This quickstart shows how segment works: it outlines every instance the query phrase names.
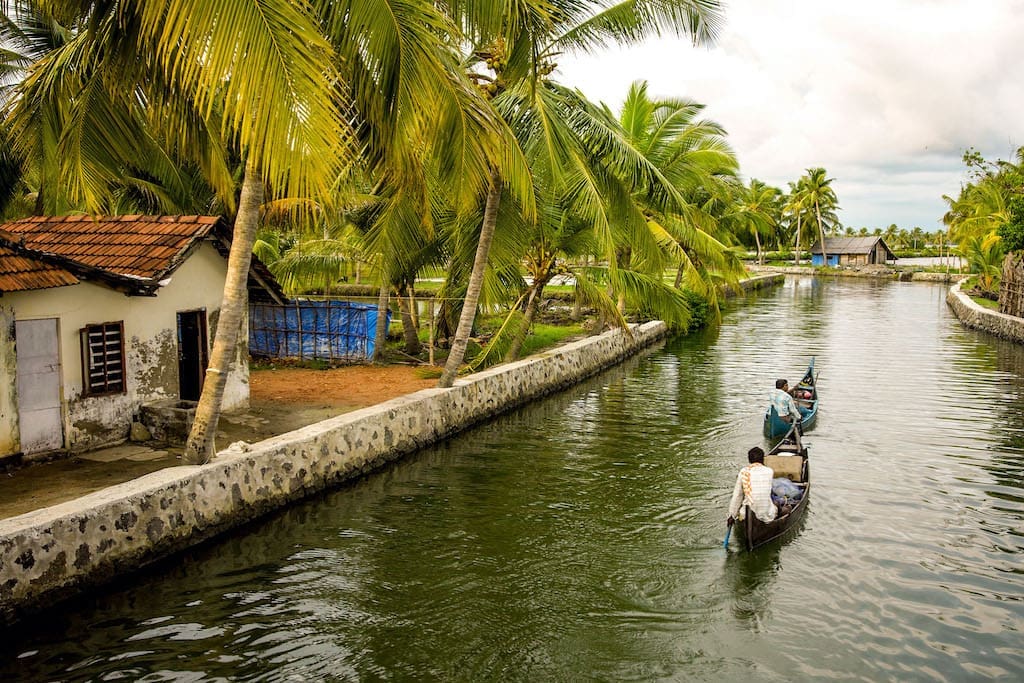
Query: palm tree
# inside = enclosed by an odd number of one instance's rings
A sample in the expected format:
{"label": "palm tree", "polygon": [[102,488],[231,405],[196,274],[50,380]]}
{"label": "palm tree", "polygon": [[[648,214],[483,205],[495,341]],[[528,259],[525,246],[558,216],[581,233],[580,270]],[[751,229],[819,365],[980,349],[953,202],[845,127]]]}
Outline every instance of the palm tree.
{"label": "palm tree", "polygon": [[[736,164],[717,125],[694,118],[704,107],[689,102],[670,100],[652,101],[647,95],[645,84],[633,84],[619,120],[606,108],[597,108],[577,94],[545,81],[538,96],[543,106],[531,108],[528,117],[534,122],[524,129],[552,130],[541,116],[562,122],[572,134],[562,137],[569,154],[552,155],[544,134],[521,141],[533,168],[541,209],[537,221],[521,230],[527,249],[519,258],[526,266],[529,282],[522,297],[522,321],[511,313],[503,327],[513,338],[505,357],[516,358],[534,316],[544,286],[557,274],[571,275],[579,296],[598,308],[604,316],[624,325],[622,310],[608,294],[644,313],[656,315],[676,326],[686,324],[689,315],[684,295],[661,281],[665,262],[682,261],[684,270],[707,291],[714,292],[715,285],[705,264],[713,265],[722,276],[734,279],[742,269],[733,252],[687,220],[694,210],[686,193],[722,182],[718,176],[732,177]],[[578,267],[574,261],[590,253],[610,267]],[[605,150],[599,158],[587,152],[596,147]],[[491,346],[500,346],[503,335],[499,333]],[[574,157],[586,163],[567,164]],[[581,194],[583,184],[593,187]]]}
{"label": "palm tree", "polygon": [[817,167],[808,169],[803,188],[804,197],[807,204],[814,207],[823,258],[823,265],[828,266],[828,256],[826,252],[824,223],[822,216],[824,211],[834,216],[834,212],[838,207],[838,200],[831,185],[834,179],[826,177],[827,173],[824,168]]}
{"label": "palm tree", "polygon": [[777,224],[772,210],[776,197],[781,193],[778,189],[767,185],[756,179],[751,179],[749,185],[739,191],[734,215],[742,227],[753,235],[755,242],[757,254],[757,263],[762,266],[764,262],[764,255],[760,238],[760,234],[770,234]]}
{"label": "palm tree", "polygon": [[983,293],[991,295],[996,291],[1002,265],[1005,255],[1005,251],[1002,246],[1000,237],[996,234],[991,233],[983,237],[973,235],[966,238],[960,246],[959,250],[961,255],[966,259],[971,272],[978,273],[978,287]]}
{"label": "palm tree", "polygon": [[[174,0],[164,3],[124,2],[118,4],[57,0],[45,4],[68,28],[69,39],[38,59],[15,95],[8,117],[17,144],[25,151],[38,148],[36,130],[47,130],[38,166],[57,168],[58,178],[41,187],[44,208],[61,211],[58,200],[46,200],[47,190],[64,195],[87,210],[96,211],[109,204],[113,189],[143,150],[150,168],[165,168],[170,181],[175,172],[166,151],[193,151],[227,205],[233,205],[234,186],[224,162],[228,155],[215,131],[224,130],[244,160],[244,172],[220,317],[204,387],[186,450],[185,461],[204,462],[210,458],[228,369],[238,350],[237,339],[246,308],[246,282],[265,185],[281,193],[314,196],[336,172],[343,155],[351,155],[350,134],[336,95],[332,52],[308,6],[277,0],[258,4],[243,2],[208,3],[200,0]],[[13,0],[14,15],[38,3]]]}
{"label": "palm tree", "polygon": [[[736,254],[723,243],[731,237],[727,229],[742,222],[736,209],[736,195],[741,188],[736,178],[738,161],[726,141],[724,129],[714,121],[697,118],[705,105],[681,98],[650,99],[646,82],[636,82],[631,86],[618,120],[630,144],[659,171],[661,178],[641,185],[634,192],[635,201],[642,207],[648,223],[648,229],[663,246],[668,257],[677,264],[676,288],[685,280],[688,286],[708,299],[717,315],[717,279],[734,285],[743,274],[742,264]],[[653,268],[660,269],[660,263],[651,262]]]}
{"label": "palm tree", "polygon": [[896,224],[891,224],[882,232],[882,237],[890,248],[896,248],[899,229]]}
{"label": "palm tree", "polygon": [[[516,5],[517,12],[511,15],[482,12],[483,4],[454,5],[451,10],[460,24],[469,26],[475,43],[468,62],[475,66],[479,78],[512,130],[535,119],[530,114],[539,112],[541,121],[556,127],[534,132],[553,146],[550,154],[559,155],[565,152],[569,128],[549,116],[539,95],[550,90],[541,87],[543,78],[552,72],[556,55],[570,50],[579,52],[615,43],[626,44],[638,42],[650,34],[666,31],[689,37],[696,42],[707,42],[714,36],[719,15],[719,3],[715,0],[670,0],[656,8],[629,0],[610,6],[593,3],[566,3],[562,0],[552,4]],[[496,164],[489,175],[479,241],[457,329],[439,386],[451,386],[462,363],[475,317],[502,194],[504,175]],[[585,174],[578,190],[589,203],[588,212],[600,222],[604,220],[592,178]],[[559,175],[566,168],[580,168],[584,159],[576,156],[558,160],[553,167]],[[513,151],[519,148],[510,141],[508,149]]]}
{"label": "palm tree", "polygon": [[784,206],[784,213],[788,216],[790,221],[795,221],[794,264],[799,265],[800,261],[802,226],[805,213],[808,207],[806,195],[804,191],[804,177],[795,182],[789,182],[789,191]]}

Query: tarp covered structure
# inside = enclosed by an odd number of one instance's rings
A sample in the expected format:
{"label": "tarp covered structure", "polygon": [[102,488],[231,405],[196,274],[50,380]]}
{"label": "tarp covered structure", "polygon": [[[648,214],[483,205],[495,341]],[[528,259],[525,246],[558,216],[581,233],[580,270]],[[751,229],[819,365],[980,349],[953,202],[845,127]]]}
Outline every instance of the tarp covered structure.
{"label": "tarp covered structure", "polygon": [[[256,303],[250,305],[249,338],[250,354],[259,357],[348,362],[369,360],[373,358],[378,306],[348,301],[330,300],[291,300],[284,305]],[[390,323],[390,310],[387,318]]]}

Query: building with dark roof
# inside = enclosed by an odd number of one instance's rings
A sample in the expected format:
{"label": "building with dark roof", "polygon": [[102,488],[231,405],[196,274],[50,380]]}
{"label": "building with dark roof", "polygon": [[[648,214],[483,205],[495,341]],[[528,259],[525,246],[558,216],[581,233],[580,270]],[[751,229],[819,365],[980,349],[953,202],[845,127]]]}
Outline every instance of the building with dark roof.
{"label": "building with dark roof", "polygon": [[[880,236],[868,236],[864,237],[825,237],[825,252],[828,257],[828,266],[853,266],[879,264],[884,264],[896,260],[896,256]],[[820,240],[811,245],[812,265],[819,266],[824,264]]]}
{"label": "building with dark roof", "polygon": [[[210,346],[219,316],[230,247],[230,229],[217,217],[206,216],[33,217],[0,225],[0,373],[6,381],[0,382],[0,459],[64,450],[78,451],[123,441],[143,404],[165,400],[197,400],[204,382]],[[224,409],[242,407],[248,403],[248,356],[240,344],[225,388]],[[257,300],[283,302],[283,297],[273,276],[254,258],[249,280],[249,296]]]}

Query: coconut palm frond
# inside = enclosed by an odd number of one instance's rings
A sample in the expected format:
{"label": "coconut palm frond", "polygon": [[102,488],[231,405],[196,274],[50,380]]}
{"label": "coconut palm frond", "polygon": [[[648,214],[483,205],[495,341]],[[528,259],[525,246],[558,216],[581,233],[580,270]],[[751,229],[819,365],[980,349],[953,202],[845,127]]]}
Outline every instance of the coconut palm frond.
{"label": "coconut palm frond", "polygon": [[289,296],[316,291],[326,292],[347,276],[351,260],[345,256],[345,245],[334,240],[311,240],[290,249],[279,258],[268,263],[268,267],[280,283]]}
{"label": "coconut palm frond", "polygon": [[681,291],[662,281],[661,277],[654,277],[628,269],[621,269],[611,274],[613,288],[624,295],[628,303],[645,319],[659,319],[676,329],[688,327],[691,314],[689,303]]}
{"label": "coconut palm frond", "polygon": [[524,297],[521,296],[515,305],[511,307],[499,328],[493,334],[481,351],[469,365],[474,371],[501,361],[511,347],[517,333],[525,323],[523,313],[520,307]]}
{"label": "coconut palm frond", "polygon": [[354,138],[334,88],[336,81],[332,45],[320,33],[319,20],[310,4],[278,0],[209,3],[205,0],[171,0],[163,3],[143,3],[136,6],[140,43],[152,51],[152,61],[180,91],[191,95],[199,111],[209,113],[219,106],[227,129],[254,160],[267,184],[281,194],[312,196],[321,195],[346,160],[355,156]]}
{"label": "coconut palm frond", "polygon": [[628,331],[628,322],[619,310],[616,302],[609,296],[606,286],[611,281],[610,272],[607,268],[588,267],[590,268],[575,268],[571,269],[575,282],[575,294],[584,304],[594,308],[602,319],[609,321],[616,326]]}
{"label": "coconut palm frond", "polygon": [[720,2],[713,0],[626,0],[609,7],[603,11],[570,26],[552,41],[548,49],[552,51],[563,51],[567,50],[588,51],[619,44],[637,43],[650,36],[666,34],[681,38],[688,38],[696,45],[707,44],[714,41],[720,30],[724,19]]}

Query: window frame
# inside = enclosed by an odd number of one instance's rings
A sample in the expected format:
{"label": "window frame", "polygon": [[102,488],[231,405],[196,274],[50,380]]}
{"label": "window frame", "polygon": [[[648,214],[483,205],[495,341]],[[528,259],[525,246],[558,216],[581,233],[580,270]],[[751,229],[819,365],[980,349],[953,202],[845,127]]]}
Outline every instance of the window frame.
{"label": "window frame", "polygon": [[[107,322],[87,325],[80,329],[80,342],[82,363],[83,396],[103,396],[127,393],[127,373],[125,347],[124,321],[109,321]],[[102,364],[102,383],[93,382],[92,362],[95,358],[92,334],[101,334],[101,341],[103,345]],[[120,365],[120,377],[119,386],[110,380],[112,373],[109,366],[113,366],[115,359]],[[116,330],[117,337],[117,351],[108,348],[113,342],[113,334]]]}

